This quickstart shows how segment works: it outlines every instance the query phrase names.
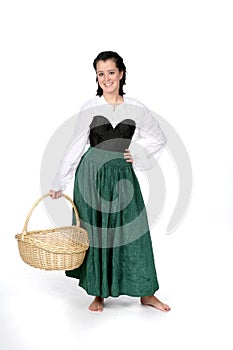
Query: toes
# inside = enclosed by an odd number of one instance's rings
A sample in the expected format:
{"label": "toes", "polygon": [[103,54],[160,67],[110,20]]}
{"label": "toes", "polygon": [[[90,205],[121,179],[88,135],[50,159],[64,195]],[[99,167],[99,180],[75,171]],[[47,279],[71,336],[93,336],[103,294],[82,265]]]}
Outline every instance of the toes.
{"label": "toes", "polygon": [[162,303],[159,299],[154,296],[152,297],[147,298],[145,297],[141,298],[141,302],[142,304],[152,306],[157,309],[164,312],[170,311],[170,307],[166,304]]}
{"label": "toes", "polygon": [[90,304],[89,309],[91,311],[98,312],[102,312],[103,310],[103,306],[102,302],[98,300],[95,300]]}
{"label": "toes", "polygon": [[166,311],[164,312],[169,311],[170,311],[170,307],[166,304],[163,304],[162,311]]}
{"label": "toes", "polygon": [[92,311],[98,311],[98,309],[97,304],[96,306],[93,302],[89,307],[89,310]]}

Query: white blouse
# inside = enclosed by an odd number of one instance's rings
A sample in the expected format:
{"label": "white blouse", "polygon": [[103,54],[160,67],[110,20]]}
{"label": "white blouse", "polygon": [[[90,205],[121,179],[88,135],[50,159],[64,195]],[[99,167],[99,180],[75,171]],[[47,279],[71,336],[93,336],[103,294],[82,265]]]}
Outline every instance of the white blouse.
{"label": "white blouse", "polygon": [[61,162],[59,171],[52,184],[51,189],[55,191],[64,191],[66,187],[73,177],[82,156],[90,145],[89,141],[90,125],[92,120],[95,115],[102,115],[108,118],[113,127],[123,120],[127,118],[133,119],[136,123],[136,128],[130,146],[130,150],[133,160],[133,166],[135,170],[146,170],[152,168],[162,152],[166,143],[166,138],[157,121],[151,111],[143,104],[135,99],[124,96],[124,103],[114,106],[106,102],[103,96],[96,96],[84,104],[77,115],[77,119],[72,140],[69,145]]}

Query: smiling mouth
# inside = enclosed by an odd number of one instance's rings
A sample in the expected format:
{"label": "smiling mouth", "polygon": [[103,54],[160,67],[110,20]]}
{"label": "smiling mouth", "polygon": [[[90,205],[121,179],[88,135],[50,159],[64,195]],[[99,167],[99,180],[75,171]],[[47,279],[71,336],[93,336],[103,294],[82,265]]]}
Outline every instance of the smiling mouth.
{"label": "smiling mouth", "polygon": [[113,84],[112,82],[110,83],[105,83],[104,86],[109,87]]}

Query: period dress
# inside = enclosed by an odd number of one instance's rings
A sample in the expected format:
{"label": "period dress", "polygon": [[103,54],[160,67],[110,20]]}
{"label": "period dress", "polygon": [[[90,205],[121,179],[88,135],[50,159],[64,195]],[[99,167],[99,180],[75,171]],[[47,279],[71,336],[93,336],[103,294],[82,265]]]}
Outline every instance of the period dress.
{"label": "period dress", "polygon": [[[67,184],[75,174],[73,193],[74,202],[78,208],[81,224],[88,232],[90,245],[83,263],[80,267],[71,271],[66,271],[67,276],[79,279],[79,284],[89,295],[105,297],[109,296],[116,297],[120,295],[139,296],[153,295],[159,287],[156,272],[146,209],[138,180],[134,170],[140,170],[151,168],[156,158],[158,158],[166,143],[166,139],[157,122],[148,109],[138,101],[124,96],[124,103],[115,107],[107,104],[103,97],[96,97],[85,104],[78,115],[73,139],[65,154],[60,170],[53,183],[52,189],[56,191],[65,189]],[[125,161],[123,154],[126,148],[130,148],[131,143],[140,139],[143,147],[133,156],[134,164]]]}

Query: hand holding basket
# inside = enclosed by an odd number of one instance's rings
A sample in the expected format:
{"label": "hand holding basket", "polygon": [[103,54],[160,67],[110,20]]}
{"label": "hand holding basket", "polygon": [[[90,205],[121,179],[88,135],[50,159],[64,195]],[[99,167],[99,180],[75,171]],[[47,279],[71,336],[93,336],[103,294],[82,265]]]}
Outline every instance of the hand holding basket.
{"label": "hand holding basket", "polygon": [[80,221],[77,209],[70,197],[65,194],[61,194],[72,204],[76,218],[76,226],[68,226],[49,229],[47,230],[27,231],[28,223],[34,209],[45,197],[49,196],[49,193],[39,198],[33,205],[27,216],[22,233],[15,236],[17,240],[18,244],[19,253],[23,261],[33,267],[45,270],[72,270],[80,266],[83,262],[86,252],[89,247],[89,243],[88,234],[86,230],[80,227]]}

